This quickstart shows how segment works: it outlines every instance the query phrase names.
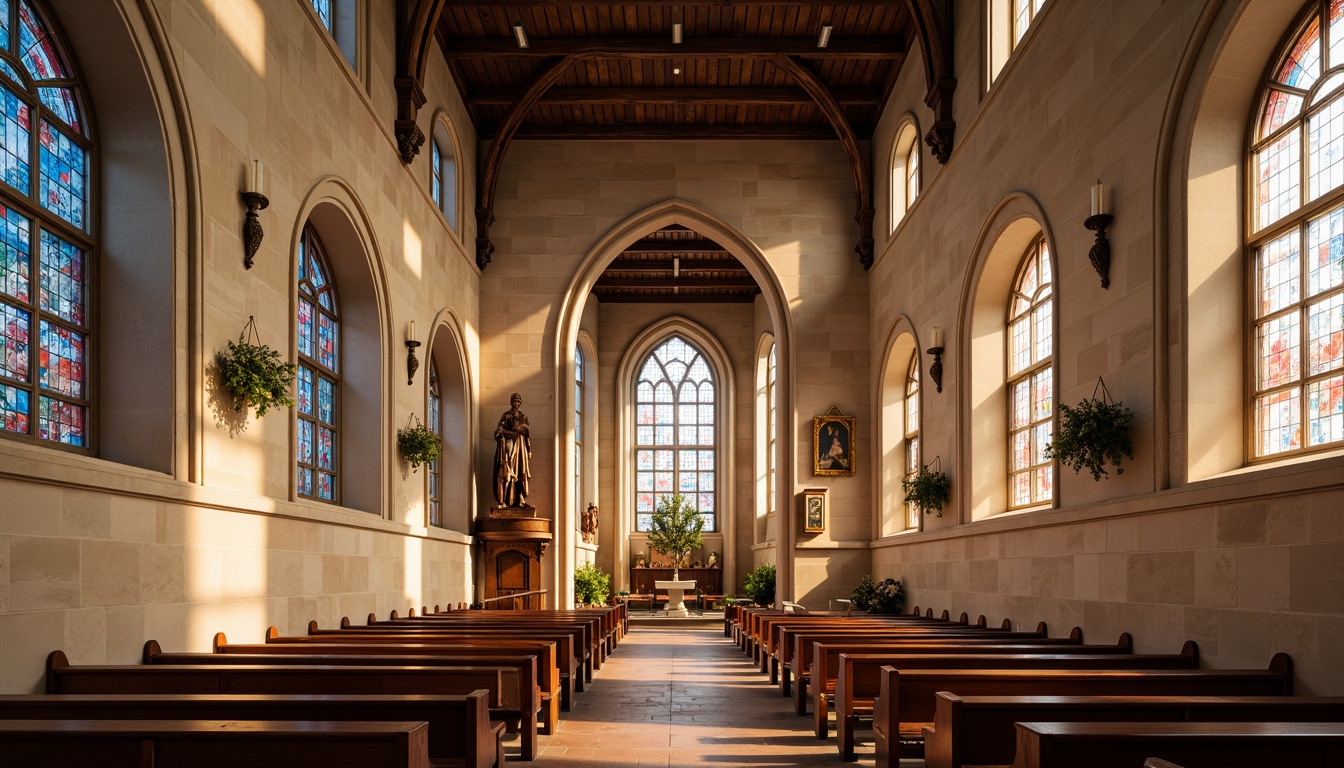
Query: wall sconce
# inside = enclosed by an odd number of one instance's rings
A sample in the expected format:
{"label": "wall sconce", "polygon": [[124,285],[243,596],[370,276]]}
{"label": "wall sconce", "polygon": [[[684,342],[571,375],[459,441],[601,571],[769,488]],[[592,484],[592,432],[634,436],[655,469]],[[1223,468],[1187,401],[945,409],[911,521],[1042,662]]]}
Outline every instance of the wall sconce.
{"label": "wall sconce", "polygon": [[1102,289],[1107,289],[1109,285],[1110,249],[1106,230],[1114,218],[1105,211],[1104,188],[1099,179],[1091,190],[1091,215],[1083,222],[1086,228],[1095,232],[1095,241],[1089,251],[1090,262],[1100,277]]}
{"label": "wall sconce", "polygon": [[261,160],[253,160],[246,191],[242,192],[241,196],[247,208],[243,225],[243,238],[245,257],[244,264],[246,269],[252,269],[254,257],[263,240],[264,232],[259,220],[258,211],[267,207],[269,202],[263,192],[264,170]]}
{"label": "wall sconce", "polygon": [[410,321],[408,328],[405,344],[408,350],[407,361],[408,385],[413,383],[414,376],[418,369],[419,365],[415,349],[422,345],[420,341],[416,339],[414,321]]}
{"label": "wall sconce", "polygon": [[943,392],[942,379],[943,370],[942,355],[944,351],[941,328],[935,325],[932,330],[932,346],[926,350],[927,354],[932,355],[934,359],[929,369],[929,374],[935,384],[937,393]]}

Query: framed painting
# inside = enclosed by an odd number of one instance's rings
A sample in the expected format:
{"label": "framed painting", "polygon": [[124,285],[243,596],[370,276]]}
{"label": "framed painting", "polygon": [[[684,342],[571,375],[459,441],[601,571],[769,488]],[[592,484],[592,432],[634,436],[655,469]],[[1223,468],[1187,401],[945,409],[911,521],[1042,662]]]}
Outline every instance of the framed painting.
{"label": "framed painting", "polygon": [[832,407],[826,415],[814,417],[813,445],[814,457],[814,474],[820,476],[855,476],[855,417],[842,415],[837,407]]}
{"label": "framed painting", "polygon": [[804,513],[804,533],[821,533],[825,531],[828,512],[827,489],[823,488],[804,489],[802,494]]}

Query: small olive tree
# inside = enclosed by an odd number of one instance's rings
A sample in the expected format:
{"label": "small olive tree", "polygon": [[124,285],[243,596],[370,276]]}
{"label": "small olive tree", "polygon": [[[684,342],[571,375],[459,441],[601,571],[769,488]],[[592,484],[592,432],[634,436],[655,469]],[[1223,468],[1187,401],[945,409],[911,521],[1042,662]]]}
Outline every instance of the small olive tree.
{"label": "small olive tree", "polygon": [[679,580],[679,567],[684,557],[691,551],[703,546],[702,532],[705,520],[681,494],[660,497],[653,516],[648,538],[652,550],[672,557],[674,571],[673,580]]}

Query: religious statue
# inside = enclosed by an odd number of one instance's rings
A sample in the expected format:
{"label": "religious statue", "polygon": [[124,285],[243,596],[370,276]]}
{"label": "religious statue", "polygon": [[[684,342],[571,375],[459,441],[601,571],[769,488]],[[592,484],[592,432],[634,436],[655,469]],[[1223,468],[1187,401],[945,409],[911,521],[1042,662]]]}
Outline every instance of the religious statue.
{"label": "religious statue", "polygon": [[707,567],[712,568],[720,568],[719,555],[716,551],[711,551],[708,558]]}
{"label": "religious statue", "polygon": [[499,507],[532,507],[526,501],[529,486],[531,449],[530,433],[528,419],[520,410],[522,402],[521,395],[515,392],[510,398],[511,408],[502,414],[494,434],[497,444],[494,462],[494,496]]}
{"label": "religious statue", "polygon": [[598,509],[595,504],[589,503],[586,510],[582,513],[581,526],[582,541],[585,543],[593,543],[597,540],[599,523],[598,518]]}

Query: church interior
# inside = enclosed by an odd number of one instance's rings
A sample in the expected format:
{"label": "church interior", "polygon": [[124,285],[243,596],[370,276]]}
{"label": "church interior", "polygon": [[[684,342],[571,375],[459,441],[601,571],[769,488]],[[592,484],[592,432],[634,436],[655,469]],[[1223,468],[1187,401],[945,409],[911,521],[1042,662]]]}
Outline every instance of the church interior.
{"label": "church interior", "polygon": [[[704,520],[703,543],[681,563],[715,599],[738,597],[754,568],[775,566],[776,600],[828,612],[866,577],[901,581],[907,604],[1108,642],[1129,632],[1137,653],[1170,653],[1195,640],[1204,669],[1263,669],[1275,653],[1290,654],[1296,694],[1344,696],[1344,2],[1317,0],[0,0],[0,241],[0,694],[39,694],[53,649],[78,665],[139,663],[147,640],[174,651],[209,652],[217,632],[242,644],[424,606],[468,606],[515,594],[552,611],[576,605],[575,570],[592,565],[611,576],[611,592],[640,595],[673,564],[649,545],[657,506],[676,493]],[[1123,412],[1125,444],[1094,472],[1064,453],[1074,415]],[[232,375],[245,347],[293,377],[267,409],[240,399]],[[410,462],[403,436],[427,432],[442,446],[436,458]],[[944,483],[933,505],[907,501],[907,487],[929,475]]]}

